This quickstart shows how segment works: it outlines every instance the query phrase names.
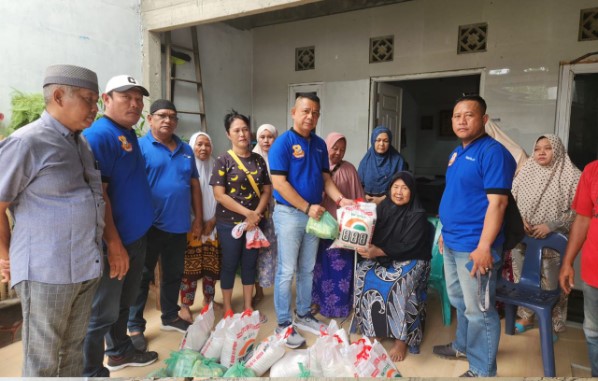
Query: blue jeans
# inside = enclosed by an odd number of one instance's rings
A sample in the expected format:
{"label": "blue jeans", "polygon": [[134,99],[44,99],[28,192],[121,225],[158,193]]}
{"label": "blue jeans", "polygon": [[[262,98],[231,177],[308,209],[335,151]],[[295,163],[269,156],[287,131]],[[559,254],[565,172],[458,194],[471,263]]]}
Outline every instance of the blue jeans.
{"label": "blue jeans", "polygon": [[225,290],[229,290],[233,289],[237,270],[240,262],[241,266],[241,277],[243,285],[254,285],[256,278],[256,268],[259,249],[246,249],[246,232],[240,238],[236,239],[230,235],[235,225],[229,225],[217,223],[216,227],[221,248],[221,264],[220,279],[221,289]]}
{"label": "blue jeans", "polygon": [[457,324],[456,337],[452,344],[453,348],[466,354],[469,362],[469,369],[479,376],[486,377],[496,376],[497,365],[496,360],[500,336],[500,320],[495,307],[495,292],[497,275],[500,271],[501,263],[495,263],[488,283],[490,300],[488,311],[482,312],[479,307],[478,300],[482,302],[488,280],[487,274],[481,277],[482,288],[481,293],[481,300],[478,294],[478,284],[477,277],[471,277],[465,265],[469,260],[470,252],[457,252],[444,245],[444,266],[448,295],[452,306],[456,307],[457,317]]}
{"label": "blue jeans", "polygon": [[584,316],[583,329],[586,337],[591,367],[591,373],[592,377],[598,377],[598,288],[593,287],[584,282],[583,283],[584,309]]}
{"label": "blue jeans", "polygon": [[295,208],[283,205],[277,203],[273,216],[278,247],[277,259],[278,259],[274,291],[274,303],[278,324],[292,322],[291,309],[292,287],[293,276],[296,276],[296,307],[297,313],[303,316],[310,311],[312,292],[313,274],[319,242],[319,238],[304,231],[308,220],[308,216]]}
{"label": "blue jeans", "polygon": [[[129,316],[129,308],[135,301],[139,291],[146,253],[146,236],[124,246],[129,256],[129,269],[123,279],[110,278],[110,270],[106,251],[104,255],[104,261],[103,274],[92,304],[91,318],[84,343],[84,377],[109,377],[110,372],[103,366],[104,354],[111,356],[122,356],[135,350],[127,333],[127,324]],[[107,342],[104,350],[104,340]]]}
{"label": "blue jeans", "polygon": [[159,259],[161,264],[160,294],[161,320],[163,324],[169,323],[177,319],[179,310],[178,301],[179,292],[184,268],[184,260],[187,243],[187,233],[170,233],[152,226],[147,234],[147,249],[140,288],[135,303],[130,307],[128,326],[130,332],[144,332],[146,327],[146,321],[143,316],[148,296],[150,282],[154,280],[155,268]]}

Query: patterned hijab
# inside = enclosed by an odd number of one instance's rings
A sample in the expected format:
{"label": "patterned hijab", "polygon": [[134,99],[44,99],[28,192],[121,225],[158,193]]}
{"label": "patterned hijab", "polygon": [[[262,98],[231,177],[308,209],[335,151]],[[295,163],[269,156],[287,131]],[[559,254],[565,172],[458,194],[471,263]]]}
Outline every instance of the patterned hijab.
{"label": "patterned hijab", "polygon": [[537,139],[535,143],[544,138],[549,141],[553,151],[552,161],[546,167],[537,163],[533,154],[527,160],[513,181],[513,187],[512,192],[522,216],[525,221],[533,225],[545,223],[558,220],[562,214],[570,209],[581,173],[571,161],[565,150],[563,143],[555,134],[544,134]]}
{"label": "patterned hijab", "polygon": [[259,138],[264,131],[269,131],[273,136],[275,141],[278,135],[277,129],[273,125],[269,124],[262,124],[258,129],[256,134],[256,138],[258,142],[254,148],[253,147],[253,152],[260,154],[264,159],[267,165],[268,173],[270,173],[268,158],[268,152],[264,151],[259,144],[259,143]]}
{"label": "patterned hijab", "polygon": [[[203,219],[204,221],[208,221],[214,217],[216,210],[216,201],[213,192],[212,187],[209,183],[212,170],[215,161],[212,155],[209,158],[203,161],[195,157],[196,166],[199,174],[199,179],[202,195]],[[201,135],[208,138],[213,147],[212,141],[209,135],[204,132],[199,132],[192,135],[190,139],[189,144],[193,150],[197,138]]]}
{"label": "patterned hijab", "polygon": [[383,126],[378,126],[373,131],[371,137],[371,145],[364,157],[361,161],[358,168],[358,173],[365,190],[365,194],[378,195],[386,193],[392,177],[398,172],[404,170],[404,159],[396,149],[391,144],[385,154],[378,154],[375,150],[375,143],[377,136],[385,132],[392,143],[392,134],[390,130]]}

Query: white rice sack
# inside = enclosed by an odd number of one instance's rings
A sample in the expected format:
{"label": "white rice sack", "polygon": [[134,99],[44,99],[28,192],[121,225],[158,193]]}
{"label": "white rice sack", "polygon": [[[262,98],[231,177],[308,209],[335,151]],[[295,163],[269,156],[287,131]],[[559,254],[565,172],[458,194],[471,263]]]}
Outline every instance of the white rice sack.
{"label": "white rice sack", "polygon": [[218,359],[219,361],[222,350],[224,343],[225,333],[228,328],[232,323],[234,319],[233,314],[224,316],[222,320],[217,324],[214,330],[211,334],[202,348],[200,352],[205,358]]}
{"label": "white rice sack", "polygon": [[401,377],[400,373],[381,343],[375,340],[371,346],[365,345],[362,352],[358,355],[354,365],[359,377],[364,377],[373,378],[380,377],[384,378]]}
{"label": "white rice sack", "polygon": [[309,368],[309,358],[308,349],[300,349],[291,351],[285,353],[281,359],[272,365],[269,376],[272,378],[281,377],[295,378],[300,376],[301,370],[298,364],[302,364],[305,368]]}
{"label": "white rice sack", "polygon": [[339,327],[337,322],[335,321],[337,320],[332,319],[329,324],[325,332],[324,333],[320,332],[320,336],[325,336],[327,333],[327,335],[336,336],[340,341],[341,342],[349,346],[350,342],[350,341],[347,333],[345,329]]}
{"label": "white rice sack", "polygon": [[206,342],[214,324],[215,317],[214,315],[213,304],[211,301],[210,304],[204,308],[194,321],[188,328],[181,342],[180,349],[191,349],[196,351],[200,351]]}
{"label": "white rice sack", "polygon": [[353,368],[350,358],[341,353],[341,349],[348,346],[337,336],[326,335],[318,338],[312,347],[310,347],[309,355],[310,360],[309,369],[313,377],[354,377],[356,373]]}
{"label": "white rice sack", "polygon": [[259,311],[251,311],[247,310],[241,314],[235,314],[235,318],[225,333],[224,342],[220,356],[220,363],[228,368],[240,360],[251,351],[258,335],[260,326],[259,317]]}
{"label": "white rice sack", "polygon": [[338,237],[330,247],[337,248],[343,248],[353,250],[360,248],[369,248],[373,234],[376,221],[376,204],[372,203],[358,202],[358,204],[342,207],[337,210],[337,217],[340,227],[340,233]]}
{"label": "white rice sack", "polygon": [[292,331],[292,327],[290,326],[279,334],[275,334],[270,336],[259,344],[245,364],[246,368],[253,370],[257,376],[262,376],[266,371],[272,367],[272,365],[283,357],[285,353],[285,345],[287,338]]}

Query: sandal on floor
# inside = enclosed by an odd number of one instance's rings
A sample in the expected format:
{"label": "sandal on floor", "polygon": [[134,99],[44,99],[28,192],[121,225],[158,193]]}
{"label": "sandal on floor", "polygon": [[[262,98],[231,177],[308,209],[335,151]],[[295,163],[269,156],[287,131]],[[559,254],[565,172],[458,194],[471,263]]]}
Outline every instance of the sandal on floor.
{"label": "sandal on floor", "polygon": [[524,333],[526,331],[533,328],[534,326],[535,325],[531,324],[524,325],[520,323],[515,323],[515,333],[518,334]]}

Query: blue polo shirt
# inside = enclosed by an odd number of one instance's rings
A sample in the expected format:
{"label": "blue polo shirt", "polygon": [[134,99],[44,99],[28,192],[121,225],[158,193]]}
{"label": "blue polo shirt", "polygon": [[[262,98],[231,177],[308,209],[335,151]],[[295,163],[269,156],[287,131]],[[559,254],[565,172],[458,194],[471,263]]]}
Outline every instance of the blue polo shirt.
{"label": "blue polo shirt", "polygon": [[[285,132],[276,139],[270,149],[268,156],[271,175],[284,175],[288,181],[301,197],[311,204],[321,204],[322,196],[324,189],[324,183],[322,173],[329,172],[329,164],[327,148],[324,140],[312,132],[308,140],[292,129]],[[275,189],[273,195],[277,202],[285,205],[292,206],[289,202],[284,199]]]}
{"label": "blue polo shirt", "polygon": [[149,184],[145,172],[145,163],[141,153],[135,131],[120,126],[109,118],[105,116],[96,121],[87,129],[83,133],[89,143],[101,172],[102,182],[108,184],[107,192],[111,203],[113,219],[122,242],[127,245],[143,237],[152,224],[154,215]]}
{"label": "blue polo shirt", "polygon": [[[502,194],[506,195],[510,192],[516,167],[515,161],[510,153],[498,142],[486,134],[469,144],[465,148],[461,145],[454,150],[449,157],[449,162],[446,177],[446,186],[441,200],[439,212],[441,221],[443,225],[442,233],[445,244],[450,248],[457,251],[470,252],[477,248],[483,227],[488,204],[487,194]],[[496,247],[502,244],[504,240],[502,228],[492,246]]]}
{"label": "blue polo shirt", "polygon": [[183,142],[174,134],[173,139],[178,143],[173,152],[167,147],[155,139],[150,131],[143,137],[139,139],[139,145],[145,161],[145,169],[151,190],[155,217],[153,225],[163,231],[171,233],[185,233],[189,231],[191,226],[191,208],[192,204],[191,195],[191,180],[199,177],[192,148],[187,144]]}

